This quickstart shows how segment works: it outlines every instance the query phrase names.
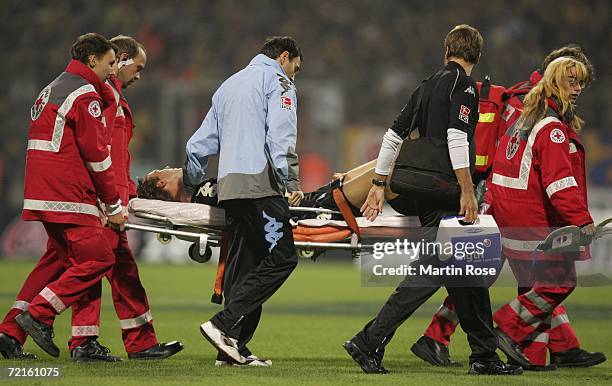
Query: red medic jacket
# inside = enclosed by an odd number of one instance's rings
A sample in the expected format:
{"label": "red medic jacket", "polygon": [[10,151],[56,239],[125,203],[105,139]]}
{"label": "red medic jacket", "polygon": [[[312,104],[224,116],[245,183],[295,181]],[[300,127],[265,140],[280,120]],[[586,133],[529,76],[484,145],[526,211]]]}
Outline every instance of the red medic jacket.
{"label": "red medic jacket", "polygon": [[28,139],[24,188],[24,204],[22,218],[27,221],[41,221],[93,226],[100,226],[97,203],[98,198],[106,204],[115,204],[119,197],[115,187],[110,155],[105,142],[105,131],[102,121],[102,112],[105,106],[100,96],[103,92],[104,85],[93,71],[80,62],[72,60],[63,73],[42,90],[31,109],[31,120]]}
{"label": "red medic jacket", "polygon": [[[553,227],[560,227],[568,225],[582,226],[593,222],[588,210],[587,201],[584,148],[576,135],[562,119],[554,102],[548,100],[549,108],[545,117],[528,133],[519,131],[516,126],[508,131],[500,141],[493,166],[491,191],[493,195],[493,212],[502,232],[502,244],[506,255],[512,258],[532,258],[532,252],[540,241],[546,237]],[[541,259],[559,259],[560,255],[541,255]]]}
{"label": "red medic jacket", "polygon": [[120,80],[115,77],[111,77],[107,82],[107,84],[114,94],[115,102],[114,108],[109,108],[104,111],[105,119],[110,136],[107,140],[110,145],[111,156],[115,177],[115,181],[118,192],[123,204],[127,205],[128,200],[136,196],[136,186],[130,175],[130,163],[131,157],[129,151],[129,143],[133,134],[133,127],[131,110],[126,100],[121,93],[122,88]]}

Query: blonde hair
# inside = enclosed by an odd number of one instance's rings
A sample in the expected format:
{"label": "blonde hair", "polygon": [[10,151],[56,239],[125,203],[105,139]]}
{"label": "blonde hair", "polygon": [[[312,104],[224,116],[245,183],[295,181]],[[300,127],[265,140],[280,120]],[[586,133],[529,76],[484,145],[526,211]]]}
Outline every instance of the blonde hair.
{"label": "blonde hair", "polygon": [[[526,131],[531,131],[537,122],[544,118],[548,106],[547,99],[552,97],[556,97],[556,102],[561,104],[560,109],[560,113],[563,117],[568,110],[572,109],[570,98],[571,91],[569,85],[568,70],[572,68],[576,69],[576,81],[583,83],[588,79],[589,74],[584,64],[570,57],[561,57],[552,61],[547,67],[540,82],[526,95],[524,102],[524,107],[517,124],[520,129]],[[569,125],[573,131],[577,133],[581,131],[584,121],[573,113],[569,122]]]}

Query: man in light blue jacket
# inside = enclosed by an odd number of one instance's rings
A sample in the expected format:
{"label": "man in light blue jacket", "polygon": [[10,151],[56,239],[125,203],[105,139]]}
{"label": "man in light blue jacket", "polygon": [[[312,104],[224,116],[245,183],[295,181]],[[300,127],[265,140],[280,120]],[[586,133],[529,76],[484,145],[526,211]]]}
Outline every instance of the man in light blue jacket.
{"label": "man in light blue jacket", "polygon": [[289,37],[274,37],[267,40],[249,65],[226,80],[213,95],[212,105],[201,126],[189,140],[186,147],[187,158],[183,171],[183,185],[194,187],[202,182],[206,173],[209,156],[219,154],[218,187],[218,201],[225,208],[230,244],[224,279],[225,306],[223,310],[199,327],[203,336],[219,350],[216,364],[237,364],[259,366],[270,366],[272,361],[257,358],[245,347],[252,337],[260,319],[262,305],[286,280],[297,264],[290,222],[289,207],[284,195],[289,192],[289,204],[298,204],[303,195],[300,190],[298,175],[298,161],[295,152],[297,129],[297,105],[296,90],[293,80],[302,63],[302,55],[295,41]]}

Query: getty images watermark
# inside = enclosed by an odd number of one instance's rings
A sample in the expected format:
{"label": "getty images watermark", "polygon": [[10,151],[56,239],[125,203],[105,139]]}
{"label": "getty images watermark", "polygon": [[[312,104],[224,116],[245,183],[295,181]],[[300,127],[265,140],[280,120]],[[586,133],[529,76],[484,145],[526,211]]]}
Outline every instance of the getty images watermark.
{"label": "getty images watermark", "polygon": [[460,285],[470,285],[479,286],[483,284],[482,280],[495,280],[503,264],[500,253],[499,239],[485,237],[473,240],[459,241],[436,241],[397,239],[393,241],[377,242],[373,244],[372,253],[362,257],[362,284],[366,286],[389,285],[395,285],[405,277],[417,285],[436,285],[441,280],[452,280]]}

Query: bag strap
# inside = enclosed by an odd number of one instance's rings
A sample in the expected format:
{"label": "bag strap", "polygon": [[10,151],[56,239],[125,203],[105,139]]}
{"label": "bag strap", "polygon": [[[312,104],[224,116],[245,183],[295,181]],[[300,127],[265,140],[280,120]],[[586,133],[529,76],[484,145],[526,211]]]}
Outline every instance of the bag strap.
{"label": "bag strap", "polygon": [[483,82],[482,83],[479,97],[482,99],[487,100],[489,97],[491,85],[490,75],[486,75]]}

